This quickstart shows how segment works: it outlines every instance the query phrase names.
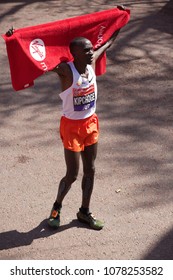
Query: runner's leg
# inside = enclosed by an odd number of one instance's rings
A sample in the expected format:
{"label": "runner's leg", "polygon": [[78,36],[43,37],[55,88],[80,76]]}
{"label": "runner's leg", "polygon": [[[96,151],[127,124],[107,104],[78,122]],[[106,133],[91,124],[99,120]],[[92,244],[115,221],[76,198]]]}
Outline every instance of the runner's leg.
{"label": "runner's leg", "polygon": [[67,149],[64,149],[65,160],[66,164],[66,168],[67,168],[65,177],[62,178],[60,182],[58,191],[57,198],[56,200],[59,205],[61,205],[64,198],[68,192],[71,187],[72,183],[77,179],[78,172],[79,170],[79,166],[80,152],[74,152]]}
{"label": "runner's leg", "polygon": [[84,151],[82,152],[81,153],[83,164],[83,170],[82,189],[82,208],[88,208],[89,211],[90,200],[93,189],[94,184],[95,166],[95,161],[97,154],[97,143],[89,146],[86,146]]}
{"label": "runner's leg", "polygon": [[91,228],[97,230],[101,230],[104,226],[104,222],[95,218],[90,211],[89,206],[90,208],[90,201],[94,183],[95,165],[94,166],[97,153],[97,144],[94,144],[90,146],[86,146],[84,152],[81,152],[82,156],[83,164],[83,169],[84,173],[82,183],[82,205],[77,214],[77,217],[79,221],[83,223],[87,223]]}
{"label": "runner's leg", "polygon": [[79,161],[80,153],[70,151],[70,150],[65,149],[65,152],[64,150],[66,165],[67,169],[65,177],[61,179],[59,186],[57,197],[50,214],[48,221],[49,226],[50,226],[57,229],[60,225],[60,216],[62,205],[63,200],[70,188],[72,183],[76,180],[78,174],[79,166]]}

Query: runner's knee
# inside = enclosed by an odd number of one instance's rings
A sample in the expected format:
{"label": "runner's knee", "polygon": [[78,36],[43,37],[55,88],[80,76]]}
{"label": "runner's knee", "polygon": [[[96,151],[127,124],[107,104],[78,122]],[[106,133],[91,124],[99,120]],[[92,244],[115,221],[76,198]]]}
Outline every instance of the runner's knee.
{"label": "runner's knee", "polygon": [[84,176],[87,177],[91,178],[94,177],[95,173],[95,166],[93,165],[89,167],[85,167],[84,170]]}
{"label": "runner's knee", "polygon": [[68,171],[66,174],[66,178],[65,176],[66,180],[66,183],[67,181],[69,185],[70,185],[76,181],[77,180],[78,172],[77,171],[75,172]]}

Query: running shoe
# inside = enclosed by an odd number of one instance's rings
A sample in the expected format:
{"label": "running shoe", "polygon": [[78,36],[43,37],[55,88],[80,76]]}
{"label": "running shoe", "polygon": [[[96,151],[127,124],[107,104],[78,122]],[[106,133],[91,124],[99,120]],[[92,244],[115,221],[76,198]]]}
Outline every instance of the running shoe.
{"label": "running shoe", "polygon": [[50,216],[48,220],[48,225],[55,229],[57,229],[60,225],[60,217],[61,209],[54,209],[54,206],[51,211]]}
{"label": "running shoe", "polygon": [[79,221],[83,223],[87,223],[92,229],[97,230],[101,230],[104,226],[104,222],[101,221],[96,219],[92,214],[93,213],[85,214],[84,214],[79,210],[78,214],[77,212],[77,217]]}

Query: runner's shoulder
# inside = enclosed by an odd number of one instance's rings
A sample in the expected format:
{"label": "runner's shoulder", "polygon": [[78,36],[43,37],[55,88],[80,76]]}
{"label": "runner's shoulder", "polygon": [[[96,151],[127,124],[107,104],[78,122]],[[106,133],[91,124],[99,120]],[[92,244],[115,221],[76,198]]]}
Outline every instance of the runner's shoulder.
{"label": "runner's shoulder", "polygon": [[53,70],[55,72],[59,75],[62,76],[67,76],[69,74],[70,68],[69,70],[69,66],[66,62],[62,62],[56,66]]}

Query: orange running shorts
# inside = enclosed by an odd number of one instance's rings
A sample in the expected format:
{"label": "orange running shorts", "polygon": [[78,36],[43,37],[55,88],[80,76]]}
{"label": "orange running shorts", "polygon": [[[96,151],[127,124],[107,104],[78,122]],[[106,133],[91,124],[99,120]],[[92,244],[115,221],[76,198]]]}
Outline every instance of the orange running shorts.
{"label": "orange running shorts", "polygon": [[94,144],[98,142],[99,132],[98,118],[96,114],[94,114],[90,117],[85,119],[75,120],[69,119],[63,116],[61,117],[60,126],[60,134],[64,147],[65,148],[72,151],[77,152],[84,151],[85,146],[89,146]]}

